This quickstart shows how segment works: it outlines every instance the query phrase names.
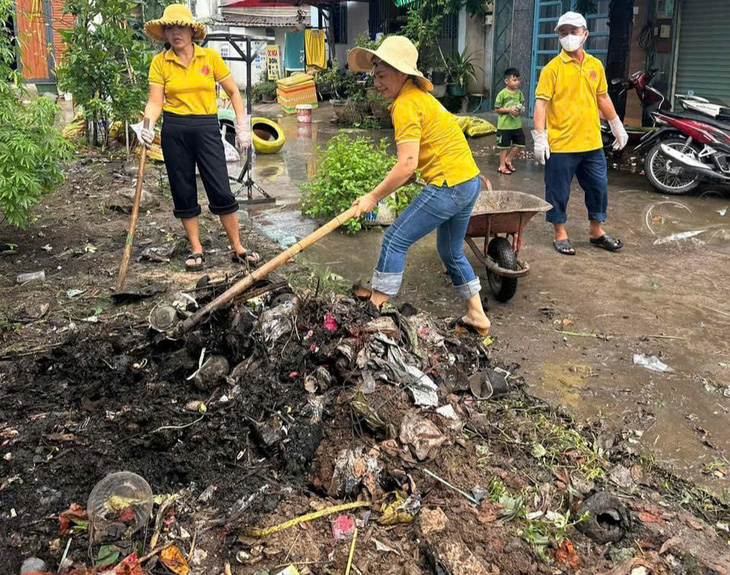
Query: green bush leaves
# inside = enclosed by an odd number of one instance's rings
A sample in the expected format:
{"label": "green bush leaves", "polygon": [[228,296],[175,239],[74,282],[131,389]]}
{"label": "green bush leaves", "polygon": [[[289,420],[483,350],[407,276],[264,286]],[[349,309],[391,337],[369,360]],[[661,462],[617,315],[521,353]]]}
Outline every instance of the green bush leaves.
{"label": "green bush leaves", "polygon": [[[387,140],[383,139],[376,145],[367,137],[351,138],[347,133],[341,133],[329,141],[325,150],[319,149],[319,161],[315,178],[299,187],[303,190],[302,201],[302,213],[314,218],[330,218],[349,208],[355,199],[373,190],[382,180],[396,163],[396,157],[387,153]],[[421,190],[418,186],[410,185],[402,188],[387,198],[386,202],[392,207],[397,216]],[[348,221],[346,231],[353,232],[360,230],[362,226],[362,219]]]}

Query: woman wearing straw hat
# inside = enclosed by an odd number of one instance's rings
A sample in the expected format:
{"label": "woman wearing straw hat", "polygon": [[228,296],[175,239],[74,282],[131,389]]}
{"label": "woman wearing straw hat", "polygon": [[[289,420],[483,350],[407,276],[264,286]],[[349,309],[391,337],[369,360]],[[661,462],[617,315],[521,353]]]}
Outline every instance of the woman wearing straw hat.
{"label": "woman wearing straw hat", "polygon": [[150,127],[142,130],[141,138],[146,144],[154,140],[154,125],[162,112],[163,118],[161,141],[174,204],[174,215],[181,219],[191,245],[191,252],[185,261],[187,271],[198,271],[204,267],[204,253],[200,242],[198,216],[202,212],[198,203],[195,169],[197,164],[209,201],[210,211],[219,216],[233,251],[232,257],[235,262],[254,265],[259,259],[258,255],[245,249],[240,240],[237,214],[238,204],[230,189],[224,149],[219,131],[216,97],[216,81],[229,96],[236,115],[236,146],[242,153],[250,144],[250,134],[243,101],[231,73],[219,54],[212,49],[200,47],[197,43],[205,37],[204,25],[194,21],[190,11],[185,5],[173,4],[166,7],[162,18],[145,23],[145,33],[155,40],[168,43],[171,48],[154,56],[149,73],[150,92],[144,115]]}
{"label": "woman wearing straw hat", "polygon": [[402,279],[407,250],[420,239],[436,229],[438,252],[447,269],[457,296],[466,302],[467,313],[455,323],[481,335],[488,335],[490,323],[484,312],[480,297],[480,282],[464,254],[463,243],[471,212],[480,192],[479,172],[465,138],[452,115],[429,93],[434,87],[417,69],[418,51],[406,37],[389,36],[376,51],[360,48],[351,49],[348,56],[349,69],[358,72],[373,72],[376,88],[384,98],[394,100],[391,109],[397,147],[397,163],[377,187],[354,202],[358,207],[357,217],[368,213],[382,200],[402,186],[413,181],[415,171],[419,170],[427,185],[385,233],[378,263],[372,279],[372,291],[366,292],[372,303],[379,307],[398,293]]}

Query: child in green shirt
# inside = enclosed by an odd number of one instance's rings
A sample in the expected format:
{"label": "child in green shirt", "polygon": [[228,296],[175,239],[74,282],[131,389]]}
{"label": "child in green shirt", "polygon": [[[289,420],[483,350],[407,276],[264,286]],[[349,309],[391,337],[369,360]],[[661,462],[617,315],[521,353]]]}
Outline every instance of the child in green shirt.
{"label": "child in green shirt", "polygon": [[520,74],[517,68],[508,68],[504,74],[505,89],[499,92],[495,101],[495,110],[498,114],[497,147],[500,151],[500,166],[498,171],[502,174],[509,175],[516,171],[512,164],[512,160],[516,155],[519,149],[525,149],[526,140],[522,125],[521,115],[525,109],[525,100],[520,88]]}

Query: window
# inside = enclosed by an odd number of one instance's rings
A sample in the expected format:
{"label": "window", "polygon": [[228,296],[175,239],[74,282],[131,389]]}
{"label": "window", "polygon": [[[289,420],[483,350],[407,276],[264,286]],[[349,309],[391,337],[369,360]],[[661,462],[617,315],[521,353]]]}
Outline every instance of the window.
{"label": "window", "polygon": [[347,5],[346,1],[341,3],[333,4],[330,12],[332,31],[335,44],[348,44],[347,31]]}

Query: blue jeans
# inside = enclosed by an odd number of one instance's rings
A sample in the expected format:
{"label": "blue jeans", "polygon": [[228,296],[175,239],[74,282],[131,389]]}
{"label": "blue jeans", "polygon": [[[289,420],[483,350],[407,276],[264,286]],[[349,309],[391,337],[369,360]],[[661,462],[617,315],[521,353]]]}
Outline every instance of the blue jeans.
{"label": "blue jeans", "polygon": [[480,192],[480,181],[478,176],[461,184],[452,187],[428,185],[421,192],[388,229],[385,233],[378,263],[372,279],[372,288],[387,295],[394,296],[398,293],[402,280],[407,250],[417,241],[436,229],[438,252],[447,269],[458,298],[467,299],[480,292],[480,282],[465,256],[463,246],[466,231],[472,211]]}
{"label": "blue jeans", "polygon": [[589,220],[595,220],[603,223],[606,219],[608,183],[607,176],[607,163],[605,154],[602,148],[594,151],[575,153],[553,153],[546,162],[545,171],[546,201],[554,206],[546,215],[547,221],[553,223],[565,223],[567,219],[566,209],[570,195],[570,188],[574,175],[585,194],[585,203],[588,213]]}

